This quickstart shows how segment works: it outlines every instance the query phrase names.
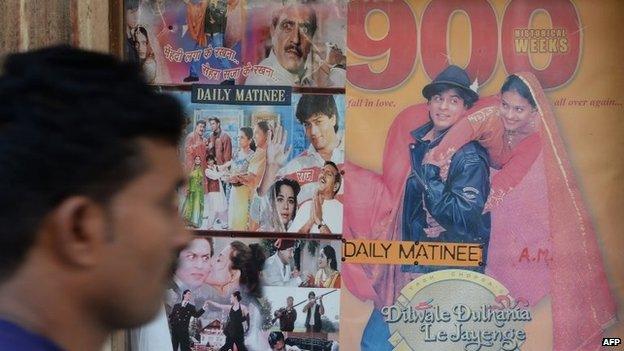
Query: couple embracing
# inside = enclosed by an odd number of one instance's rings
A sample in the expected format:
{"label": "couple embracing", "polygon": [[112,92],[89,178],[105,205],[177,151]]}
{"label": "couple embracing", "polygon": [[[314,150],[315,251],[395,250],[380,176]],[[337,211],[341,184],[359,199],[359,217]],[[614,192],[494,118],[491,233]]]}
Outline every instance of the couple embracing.
{"label": "couple embracing", "polygon": [[[476,267],[462,267],[492,276],[506,286],[513,297],[523,297],[532,308],[546,296],[552,299],[554,343],[567,349],[574,348],[573,339],[565,337],[575,333],[583,341],[595,338],[614,315],[613,301],[609,292],[593,230],[572,173],[550,105],[536,77],[530,73],[519,73],[508,76],[497,95],[480,99],[466,72],[457,66],[449,66],[421,90],[428,103],[409,106],[397,116],[387,135],[382,174],[376,174],[348,162],[344,170],[357,180],[346,188],[344,238],[480,244],[483,248],[483,265]],[[365,265],[344,264],[342,272],[344,284],[357,298],[374,300],[375,306],[362,337],[362,349],[390,350],[388,326],[379,311],[380,307],[392,305],[403,287],[421,274],[454,267]],[[587,289],[576,290],[587,303],[583,309],[595,312],[593,321],[579,326],[574,317],[579,311],[565,306],[574,304],[567,291],[579,281],[586,281]],[[518,259],[526,247],[551,253],[549,264],[535,265]],[[585,252],[575,253],[582,246]]]}

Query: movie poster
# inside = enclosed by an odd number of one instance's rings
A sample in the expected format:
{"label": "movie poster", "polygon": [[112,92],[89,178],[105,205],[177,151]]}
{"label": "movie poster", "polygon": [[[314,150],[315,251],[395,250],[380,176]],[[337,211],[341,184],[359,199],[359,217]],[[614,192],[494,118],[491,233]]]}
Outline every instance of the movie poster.
{"label": "movie poster", "polygon": [[595,191],[600,169],[612,163],[601,151],[614,146],[604,135],[620,139],[613,129],[621,121],[622,105],[621,83],[622,67],[611,49],[619,39],[613,34],[615,3],[564,0],[464,1],[351,1],[348,11],[347,151],[344,174],[351,180],[345,189],[342,316],[341,345],[345,350],[597,350],[614,344],[622,329],[617,320],[617,287],[622,285],[620,267],[608,267],[614,256],[604,246],[616,233],[598,225],[612,219],[592,216],[591,206],[600,206],[606,188]]}
{"label": "movie poster", "polygon": [[314,2],[250,0],[155,0],[151,1],[124,0],[124,54],[127,59],[141,65],[149,82],[161,85],[174,85],[198,83],[220,84],[283,85],[302,87],[344,88],[346,77],[346,1]]}
{"label": "movie poster", "polygon": [[198,230],[279,233],[321,234],[334,235],[339,239],[342,232],[343,199],[345,179],[342,174],[344,159],[344,95],[334,94],[293,93],[290,86],[264,86],[196,85],[191,92],[172,92],[184,106],[187,124],[179,151],[183,166],[189,180],[179,193],[180,212],[187,226]]}
{"label": "movie poster", "polygon": [[[229,238],[197,235],[179,255],[178,267],[165,298],[165,310],[171,334],[171,342],[181,348],[208,351],[233,348],[235,344],[239,349],[258,350],[269,350],[278,342],[296,346],[303,350],[338,350],[339,344],[341,243],[334,240],[316,240],[253,238]],[[135,340],[135,346],[146,348],[140,341]],[[159,334],[170,334],[166,327]],[[169,348],[170,343],[158,347]]]}

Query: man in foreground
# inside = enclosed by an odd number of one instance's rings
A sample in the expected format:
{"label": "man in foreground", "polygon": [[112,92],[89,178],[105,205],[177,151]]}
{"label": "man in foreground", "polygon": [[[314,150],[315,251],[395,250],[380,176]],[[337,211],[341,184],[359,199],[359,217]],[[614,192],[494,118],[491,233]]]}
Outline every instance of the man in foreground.
{"label": "man in foreground", "polygon": [[0,209],[0,350],[78,350],[100,350],[111,331],[137,326],[152,319],[162,305],[164,291],[171,277],[175,258],[190,238],[178,216],[176,189],[182,184],[183,176],[175,151],[184,120],[180,108],[174,99],[154,92],[144,81],[136,67],[109,56],[61,46],[8,56],[0,82]]}

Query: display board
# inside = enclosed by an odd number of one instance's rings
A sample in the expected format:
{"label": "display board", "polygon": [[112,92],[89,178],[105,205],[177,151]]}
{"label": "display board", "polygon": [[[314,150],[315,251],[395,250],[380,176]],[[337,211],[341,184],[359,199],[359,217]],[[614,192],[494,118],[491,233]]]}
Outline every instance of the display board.
{"label": "display board", "polygon": [[309,2],[193,0],[185,1],[124,1],[125,58],[140,63],[148,80],[179,99],[188,121],[180,145],[180,159],[189,180],[179,193],[180,213],[196,237],[180,256],[180,266],[168,291],[163,312],[153,323],[132,333],[133,350],[171,350],[171,344],[196,350],[236,349],[269,350],[285,345],[303,350],[596,350],[615,345],[623,330],[616,317],[623,298],[618,220],[610,204],[621,203],[622,187],[612,188],[621,169],[622,68],[618,65],[624,49],[612,28],[623,20],[619,3],[561,0],[313,1]]}

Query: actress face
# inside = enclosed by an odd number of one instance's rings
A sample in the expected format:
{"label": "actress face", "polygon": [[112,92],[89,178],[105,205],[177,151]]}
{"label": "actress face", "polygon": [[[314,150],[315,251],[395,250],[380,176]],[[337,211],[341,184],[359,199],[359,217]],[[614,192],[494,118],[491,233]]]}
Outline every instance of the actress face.
{"label": "actress face", "polygon": [[206,278],[204,283],[215,286],[223,286],[232,281],[232,275],[230,270],[232,249],[230,245],[227,245],[219,254],[212,258],[211,263],[211,270],[210,274]]}
{"label": "actress face", "polygon": [[537,109],[532,107],[528,100],[515,91],[505,91],[501,96],[501,105],[500,107],[502,120],[505,130],[510,131],[517,131],[521,132],[529,129],[532,121],[536,121],[538,114]]}
{"label": "actress face", "polygon": [[321,250],[318,261],[318,265],[319,269],[322,269],[328,267],[328,260],[323,251]]}
{"label": "actress face", "polygon": [[250,147],[251,141],[251,139],[247,138],[247,137],[243,131],[239,131],[238,134],[238,141],[240,148],[246,150]]}
{"label": "actress face", "polygon": [[296,200],[293,189],[287,185],[281,185],[278,194],[276,198],[276,207],[280,217],[281,222],[285,225],[289,223],[293,219],[295,211],[296,204]]}

